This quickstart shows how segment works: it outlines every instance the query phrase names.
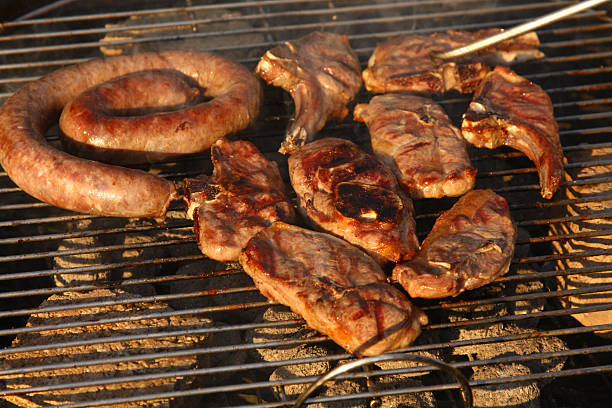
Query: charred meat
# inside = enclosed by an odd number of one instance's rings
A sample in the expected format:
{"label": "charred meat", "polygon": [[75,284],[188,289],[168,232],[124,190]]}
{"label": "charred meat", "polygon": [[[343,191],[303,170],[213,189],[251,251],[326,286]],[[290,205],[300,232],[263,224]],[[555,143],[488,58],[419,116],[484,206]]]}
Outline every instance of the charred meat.
{"label": "charred meat", "polygon": [[347,105],[355,96],[362,86],[361,69],[357,56],[351,48],[346,35],[318,32],[316,31],[297,40],[284,43],[273,49],[266,52],[257,65],[255,72],[269,84],[280,87],[291,94],[295,105],[295,117],[287,132],[279,152],[290,155],[300,146],[312,140],[317,132],[332,118],[343,120],[348,113]]}
{"label": "charred meat", "polygon": [[501,43],[464,58],[453,61],[440,61],[432,59],[431,53],[447,51],[473,42],[497,33],[501,29],[487,29],[471,32],[449,30],[443,33],[435,33],[428,36],[422,35],[410,35],[397,37],[378,44],[369,60],[367,69],[363,73],[364,82],[367,90],[378,93],[401,91],[429,94],[440,94],[450,90],[466,93],[473,92],[489,70],[489,65],[506,64],[531,58],[540,58],[544,56],[538,49],[539,41],[537,34],[533,32]]}
{"label": "charred meat", "polygon": [[431,99],[407,94],[390,93],[373,97],[369,104],[360,104],[355,107],[354,114],[355,120],[365,122],[370,131],[373,153],[394,172],[400,184],[412,198],[439,198],[445,196],[460,196],[474,187],[476,171],[472,166],[466,148],[466,144],[459,131],[452,123],[442,108]]}
{"label": "charred meat", "polygon": [[418,244],[415,233],[412,202],[400,189],[393,173],[373,156],[365,153],[355,144],[347,140],[332,138],[324,138],[308,144],[302,147],[288,159],[291,183],[298,196],[299,202],[298,210],[318,228],[344,238],[349,242],[364,249],[378,261],[382,262],[386,260],[396,262],[412,258],[418,249]]}
{"label": "charred meat", "polygon": [[559,137],[557,121],[555,121],[552,103],[549,96],[542,88],[505,67],[499,65],[487,76],[475,93],[462,122],[462,135],[469,142],[478,147],[486,147],[491,149],[504,145],[522,151],[535,165],[539,175],[542,198],[551,199],[563,179],[563,152]]}
{"label": "charred meat", "polygon": [[452,208],[441,215],[436,221],[430,233],[423,242],[419,253],[414,259],[396,266],[393,271],[393,279],[401,284],[407,291],[411,297],[438,298],[457,295],[466,290],[475,289],[491,282],[508,271],[514,250],[516,238],[516,229],[511,217],[506,200],[489,190],[473,190],[462,196]]}
{"label": "charred meat", "polygon": [[267,160],[252,143],[243,140],[231,141],[225,138],[217,141],[211,148],[211,155],[214,166],[212,177],[204,175],[185,180],[185,199],[188,209],[188,216],[194,220],[194,229],[199,248],[209,258],[224,262],[237,260],[242,249],[253,235],[276,221],[293,222],[295,216],[294,209],[285,192],[285,188],[276,163]]}
{"label": "charred meat", "polygon": [[412,304],[404,294],[386,281],[386,275],[375,261],[362,251],[340,239],[325,233],[315,232],[280,222],[261,231],[250,240],[240,256],[240,262],[246,273],[251,276],[260,292],[268,298],[288,306],[295,312],[304,317],[308,326],[328,336],[346,350],[357,355],[374,355],[408,346],[420,333],[422,325],[427,324],[427,317],[421,310]]}

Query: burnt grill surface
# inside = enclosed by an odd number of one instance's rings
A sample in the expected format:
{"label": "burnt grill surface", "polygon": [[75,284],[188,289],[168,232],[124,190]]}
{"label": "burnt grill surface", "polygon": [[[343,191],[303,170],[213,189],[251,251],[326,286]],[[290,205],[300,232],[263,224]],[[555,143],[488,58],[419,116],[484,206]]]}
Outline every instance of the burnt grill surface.
{"label": "burnt grill surface", "polygon": [[[68,212],[39,202],[18,189],[4,172],[0,172],[0,359],[27,358],[57,350],[108,344],[136,344],[137,353],[107,352],[57,360],[41,357],[18,366],[0,366],[0,398],[17,403],[32,392],[77,394],[73,406],[167,403],[171,405],[290,407],[301,384],[307,384],[326,371],[352,358],[323,336],[306,328],[303,321],[283,307],[266,302],[237,264],[223,264],[206,259],[199,251],[182,200],[173,202],[166,221],[108,218]],[[486,287],[439,301],[415,300],[431,321],[407,352],[432,356],[463,371],[482,407],[494,388],[507,388],[511,394],[536,389],[526,402],[515,399],[514,406],[608,406],[611,393],[612,341],[600,333],[612,329],[612,321],[578,322],[576,313],[612,311],[612,93],[612,22],[606,9],[591,10],[538,31],[546,58],[512,66],[515,71],[542,86],[552,98],[565,155],[568,178],[551,201],[540,198],[537,171],[525,156],[509,149],[472,149],[469,153],[478,172],[476,188],[491,188],[507,199],[520,233],[510,272]],[[377,42],[401,34],[511,26],[572,3],[563,1],[286,1],[184,2],[138,1],[61,2],[21,20],[12,8],[15,19],[4,21],[0,38],[0,102],[4,102],[19,87],[57,68],[104,55],[173,48],[201,49],[227,56],[253,69],[265,50],[318,29],[347,34],[364,67]],[[433,397],[437,407],[460,407],[455,380],[428,366],[399,365],[355,369],[309,401],[335,406],[402,406],[389,398],[410,395]],[[257,124],[236,136],[253,142],[269,159],[277,161],[288,183],[286,158],[276,152],[293,113],[291,98],[281,89],[265,87],[265,104]],[[175,181],[213,171],[208,152],[140,167]],[[144,368],[112,371],[96,379],[56,374],[67,367],[85,371],[162,360],[175,361],[191,357],[192,365],[168,364],[155,372]],[[419,238],[423,240],[437,216],[457,199],[416,200],[415,205]],[[341,123],[329,123],[319,135],[352,139],[369,151],[369,138],[366,126],[352,121],[350,116]],[[458,126],[470,97],[452,93],[437,99]],[[100,327],[130,323],[162,328],[158,331],[134,330],[95,336]],[[49,377],[49,382],[15,390],[10,379],[36,374]],[[127,395],[120,385],[155,380],[171,383],[170,388],[145,388]],[[40,345],[23,345],[30,335],[89,332],[92,337],[48,336]],[[590,274],[593,280],[563,287],[563,277]],[[116,391],[89,400],[84,389],[116,387]],[[114,297],[75,301],[79,293],[122,293]],[[150,349],[142,345],[166,339],[176,340],[178,347]],[[568,296],[597,300],[568,308]],[[47,132],[50,143],[59,143],[57,126]],[[366,102],[373,96],[363,90],[353,104]],[[96,313],[103,308],[124,308],[121,314]],[[74,316],[59,320],[48,317],[53,313]],[[173,321],[189,317],[189,324],[176,326]]]}

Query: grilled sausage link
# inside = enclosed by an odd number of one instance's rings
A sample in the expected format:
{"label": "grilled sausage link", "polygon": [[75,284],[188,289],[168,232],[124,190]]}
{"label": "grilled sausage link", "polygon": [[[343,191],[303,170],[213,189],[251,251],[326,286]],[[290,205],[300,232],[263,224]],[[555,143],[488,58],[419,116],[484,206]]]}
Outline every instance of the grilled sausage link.
{"label": "grilled sausage link", "polygon": [[169,69],[178,71],[191,78],[213,99],[195,107],[189,117],[193,124],[207,123],[212,128],[227,128],[227,122],[248,123],[258,115],[262,96],[261,86],[256,77],[245,68],[220,57],[200,52],[178,51],[157,52],[97,59],[57,70],[25,86],[8,99],[0,110],[0,163],[13,181],[27,193],[49,204],[74,211],[111,216],[138,217],[163,217],[170,203],[178,195],[174,183],[139,170],[124,168],[76,157],[55,148],[47,142],[44,135],[66,104],[88,88],[120,76],[143,70]]}

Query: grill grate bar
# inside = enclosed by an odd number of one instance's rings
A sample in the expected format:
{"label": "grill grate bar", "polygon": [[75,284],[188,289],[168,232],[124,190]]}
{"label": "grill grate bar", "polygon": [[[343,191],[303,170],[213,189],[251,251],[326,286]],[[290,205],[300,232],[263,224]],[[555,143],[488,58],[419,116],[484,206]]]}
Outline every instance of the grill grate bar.
{"label": "grill grate bar", "polygon": [[[459,308],[474,306],[493,305],[501,303],[510,303],[519,301],[548,299],[583,294],[589,294],[612,291],[612,284],[578,289],[571,289],[555,292],[538,292],[519,295],[470,301],[452,302],[443,302],[435,306],[420,306],[425,311]],[[214,311],[214,306],[201,308],[169,312],[152,313],[131,318],[112,318],[93,321],[82,321],[80,326],[75,323],[39,326],[19,329],[9,329],[1,331],[2,335],[39,332],[47,330],[56,330],[111,323],[130,321],[151,320],[176,316],[186,315],[205,314]],[[464,326],[480,325],[497,321],[503,322],[555,316],[565,316],[578,313],[592,311],[610,310],[612,305],[586,306],[569,310],[541,312],[532,312],[519,315],[513,315],[501,317],[474,319],[451,323],[430,324],[425,326],[425,330],[433,330]],[[83,343],[79,341],[58,343],[51,343],[44,345],[17,347],[0,351],[0,355],[14,353],[28,352],[53,348],[99,344],[96,339]],[[92,302],[88,304],[40,309],[31,312],[31,314],[84,309],[90,307],[116,305],[108,301],[101,303]],[[223,329],[224,331],[263,327],[277,327],[277,324],[258,324],[254,323],[249,325],[230,326]],[[272,304],[268,302],[258,302],[241,305],[247,308],[252,308],[266,306]],[[176,336],[193,334],[191,329],[170,332],[167,336]],[[125,341],[126,337],[106,337],[101,342],[112,342]],[[236,293],[240,291],[256,291],[255,287],[227,290],[227,294]],[[146,302],[145,299],[123,301],[115,304],[137,304]],[[300,320],[291,320],[281,325],[293,325]],[[166,337],[167,331],[153,335],[157,337]],[[206,333],[220,331],[213,328],[206,328]],[[182,294],[187,296],[197,294],[194,292]],[[258,343],[257,347],[262,347],[262,343]]]}
{"label": "grill grate bar", "polygon": [[[317,379],[317,377],[311,376],[295,380],[273,381],[247,384],[243,389],[242,386],[239,390],[244,391],[253,387],[264,387],[270,385],[295,384],[308,383]],[[550,373],[534,373],[529,375],[509,377],[505,378],[516,382],[527,381],[533,381],[534,379],[549,378]],[[348,380],[388,374],[384,370],[374,375],[371,373],[351,373],[338,376],[336,380]],[[79,387],[94,386],[108,384],[114,384],[121,381],[123,378],[115,378],[102,381],[74,383],[69,385],[73,387]],[[63,385],[56,386],[36,387],[16,390],[12,390],[7,395],[38,391],[43,391],[63,389]],[[179,376],[183,373],[179,371],[173,373],[145,376],[136,376],[130,377],[130,381],[136,381],[157,378],[165,378]],[[198,391],[205,393],[236,391],[233,386],[215,387],[202,388]],[[102,400],[105,402],[121,403],[139,401],[138,397],[129,397],[127,398],[117,398]],[[512,362],[512,358],[502,359],[489,361],[475,361],[480,365],[493,364],[497,363]],[[413,372],[435,371],[435,367],[425,365],[415,369],[406,369],[406,372]],[[470,381],[475,385],[485,385],[497,383],[501,380],[488,380]],[[542,353],[544,358],[567,357],[570,355],[551,353]],[[578,372],[583,373],[587,370],[592,373],[591,369],[575,369],[566,371],[570,375],[577,375]],[[612,371],[612,365],[599,367],[593,371],[600,372]],[[422,391],[431,390],[431,387],[411,387],[404,390],[415,390]],[[352,394],[350,398],[360,398],[365,395],[374,396],[379,394],[362,393],[357,394]],[[469,363],[451,363],[456,368],[468,367],[473,364]],[[199,374],[204,375],[208,372],[201,372],[202,370],[189,371],[190,374]],[[176,393],[160,393],[150,395],[163,396]],[[323,401],[323,398],[319,399],[317,398],[312,401]],[[325,400],[336,400],[333,398],[325,398]],[[148,395],[147,400],[152,399]],[[74,406],[74,404],[70,404],[66,406]],[[279,406],[277,403],[272,406]],[[272,405],[266,404],[266,407]]]}
{"label": "grill grate bar", "polygon": [[[289,25],[281,25],[270,27],[220,31],[216,32],[178,34],[170,36],[153,36],[146,38],[136,39],[107,41],[103,45],[120,45],[172,40],[207,37],[213,35],[228,35],[251,34],[258,32],[280,32],[290,30],[309,30],[371,24],[392,23],[402,23],[415,20],[427,20],[456,17],[465,17],[465,11],[450,11],[437,13],[364,19],[344,21],[319,22]],[[0,55],[19,55],[37,52],[53,52],[78,49],[98,48],[102,44],[97,41],[65,44],[57,44],[46,46],[18,47],[10,49],[0,50]],[[517,7],[510,6],[506,7],[472,9],[475,14],[485,14],[530,9],[538,9],[550,7],[551,3],[531,4],[526,7],[521,6]],[[251,44],[250,47],[261,47],[270,48],[278,43]],[[235,47],[217,47],[218,50],[243,49],[247,46],[242,45]],[[508,25],[501,22],[497,23],[501,26]],[[421,30],[412,30],[409,32],[418,32]]]}
{"label": "grill grate bar", "polygon": [[[103,34],[126,31],[147,30],[157,28],[175,28],[217,22],[244,21],[279,18],[315,16],[335,16],[350,13],[369,11],[394,10],[408,5],[415,6],[415,2],[408,3],[394,3],[352,6],[310,10],[306,9],[243,15],[236,15],[228,17],[210,18],[194,18],[177,21],[146,24],[135,24],[118,27],[108,26],[97,28],[57,31],[51,31],[22,34],[0,37],[0,42],[22,40],[63,37],[71,37],[80,35]],[[143,15],[160,15],[164,13],[147,13],[125,14],[115,17],[131,17]],[[192,13],[209,8],[200,6],[187,10]],[[474,3],[476,0],[460,0],[459,3]],[[185,9],[175,9],[174,13],[178,12],[188,14]],[[420,3],[435,4],[439,2],[424,1]],[[227,35],[227,32],[220,32],[221,35]]]}
{"label": "grill grate bar", "polygon": [[518,273],[514,275],[505,275],[497,279],[498,282],[507,282],[524,280],[533,281],[555,277],[572,275],[574,274],[604,272],[612,271],[612,266],[600,266],[598,267],[570,268],[559,270],[536,272],[522,273]]}

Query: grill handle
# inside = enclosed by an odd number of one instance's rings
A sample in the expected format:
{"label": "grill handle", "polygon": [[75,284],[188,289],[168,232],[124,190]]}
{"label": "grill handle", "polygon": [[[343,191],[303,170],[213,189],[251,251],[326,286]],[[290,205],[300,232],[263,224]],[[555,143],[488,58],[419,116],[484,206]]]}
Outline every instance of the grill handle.
{"label": "grill handle", "polygon": [[610,0],[587,0],[561,9],[551,13],[547,14],[536,19],[519,25],[494,35],[477,41],[462,47],[439,53],[432,53],[431,56],[437,59],[452,59],[464,56],[482,49],[529,32],[541,27],[563,19],[577,13],[604,3]]}
{"label": "grill handle", "polygon": [[440,369],[456,379],[460,386],[461,396],[465,408],[473,408],[473,399],[472,390],[467,379],[458,369],[451,365],[435,359],[418,355],[406,353],[390,353],[376,356],[361,358],[341,365],[323,375],[310,385],[310,387],[299,396],[294,403],[293,408],[301,408],[306,399],[318,388],[326,382],[339,375],[358,367],[383,361],[398,360],[405,360],[425,363]]}

